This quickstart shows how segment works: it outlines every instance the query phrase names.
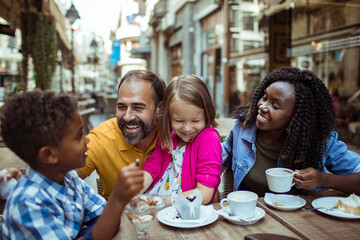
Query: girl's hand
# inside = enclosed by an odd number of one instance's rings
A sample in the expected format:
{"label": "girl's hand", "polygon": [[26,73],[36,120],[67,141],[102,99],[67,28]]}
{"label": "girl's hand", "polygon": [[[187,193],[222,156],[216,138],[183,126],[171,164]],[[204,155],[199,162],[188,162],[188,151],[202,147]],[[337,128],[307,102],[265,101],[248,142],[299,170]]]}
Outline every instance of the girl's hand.
{"label": "girl's hand", "polygon": [[143,170],[142,171],[144,175],[144,180],[143,189],[139,192],[143,193],[148,189],[153,182],[153,178],[152,178],[151,174]]}
{"label": "girl's hand", "polygon": [[320,187],[323,187],[323,173],[315,169],[310,167],[305,169],[299,170],[295,170],[296,174],[294,175],[294,179],[295,185],[297,188],[302,189],[309,191]]}
{"label": "girl's hand", "polygon": [[[17,180],[23,175],[20,170],[19,170],[16,168],[6,168],[7,172],[6,176],[8,181],[13,178]],[[2,174],[0,174],[0,182],[4,181],[2,180],[4,179]]]}

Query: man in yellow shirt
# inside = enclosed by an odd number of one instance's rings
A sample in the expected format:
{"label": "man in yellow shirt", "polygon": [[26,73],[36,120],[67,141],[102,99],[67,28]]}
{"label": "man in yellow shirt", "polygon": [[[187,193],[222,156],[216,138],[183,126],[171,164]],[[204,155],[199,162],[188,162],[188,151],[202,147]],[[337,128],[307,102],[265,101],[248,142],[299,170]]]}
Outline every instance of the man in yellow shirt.
{"label": "man in yellow shirt", "polygon": [[96,170],[103,185],[103,197],[108,198],[114,188],[116,180],[121,169],[138,159],[140,159],[142,165],[155,147],[158,138],[157,125],[157,115],[159,104],[163,98],[165,90],[165,83],[154,73],[144,70],[135,70],[127,73],[121,80],[118,89],[118,100],[117,104],[116,117],[103,122],[99,127],[93,129],[87,137],[91,140],[88,144],[89,149],[87,153],[86,166],[77,170],[78,175],[82,178],[86,178],[95,170]]}

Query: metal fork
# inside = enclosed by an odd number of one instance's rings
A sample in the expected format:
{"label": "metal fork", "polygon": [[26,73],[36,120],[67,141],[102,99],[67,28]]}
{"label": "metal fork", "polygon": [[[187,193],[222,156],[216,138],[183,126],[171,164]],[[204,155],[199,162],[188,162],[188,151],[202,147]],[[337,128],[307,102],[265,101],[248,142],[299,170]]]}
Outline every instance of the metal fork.
{"label": "metal fork", "polygon": [[311,210],[309,211],[314,210],[323,209],[327,211],[333,211],[339,208],[336,206],[330,208],[326,207],[316,207],[308,208],[304,207],[300,209],[305,210]]}

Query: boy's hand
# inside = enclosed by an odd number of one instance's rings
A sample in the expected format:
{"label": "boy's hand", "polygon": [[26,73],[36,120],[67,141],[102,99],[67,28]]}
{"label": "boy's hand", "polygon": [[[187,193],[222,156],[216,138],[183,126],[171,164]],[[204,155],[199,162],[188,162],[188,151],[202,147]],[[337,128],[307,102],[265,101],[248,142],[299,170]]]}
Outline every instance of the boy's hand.
{"label": "boy's hand", "polygon": [[123,168],[119,173],[114,190],[110,196],[106,205],[103,212],[99,218],[91,231],[92,239],[112,239],[115,231],[119,224],[120,219],[126,204],[143,188],[143,183],[144,179],[142,171],[133,163],[128,166]]}
{"label": "boy's hand", "polygon": [[139,168],[135,166],[135,163],[133,163],[128,166],[123,168],[119,174],[114,191],[114,197],[115,197],[121,202],[125,205],[126,204],[136,195],[138,194],[143,187],[143,182],[144,180],[143,173]]}
{"label": "boy's hand", "polygon": [[323,186],[322,180],[323,174],[323,173],[315,169],[310,167],[305,169],[299,170],[295,170],[296,174],[295,173],[294,178],[295,186],[298,188],[303,189],[309,191]]}
{"label": "boy's hand", "polygon": [[[8,168],[6,169],[8,173],[5,175],[7,175],[7,179],[8,181],[13,178],[15,178],[17,180],[23,175],[20,170],[19,170],[16,168]],[[0,174],[0,182],[4,181],[3,180],[3,176],[4,175]]]}

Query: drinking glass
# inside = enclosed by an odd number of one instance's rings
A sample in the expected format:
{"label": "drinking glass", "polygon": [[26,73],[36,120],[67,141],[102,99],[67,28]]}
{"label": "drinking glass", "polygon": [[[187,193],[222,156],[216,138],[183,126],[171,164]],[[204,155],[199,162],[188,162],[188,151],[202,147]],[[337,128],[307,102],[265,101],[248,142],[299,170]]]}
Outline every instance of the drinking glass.
{"label": "drinking glass", "polygon": [[124,211],[134,226],[137,232],[138,239],[144,240],[147,239],[147,235],[148,229],[156,215],[157,212],[166,206],[166,200],[158,195],[148,194],[139,194],[132,199],[126,206]]}

